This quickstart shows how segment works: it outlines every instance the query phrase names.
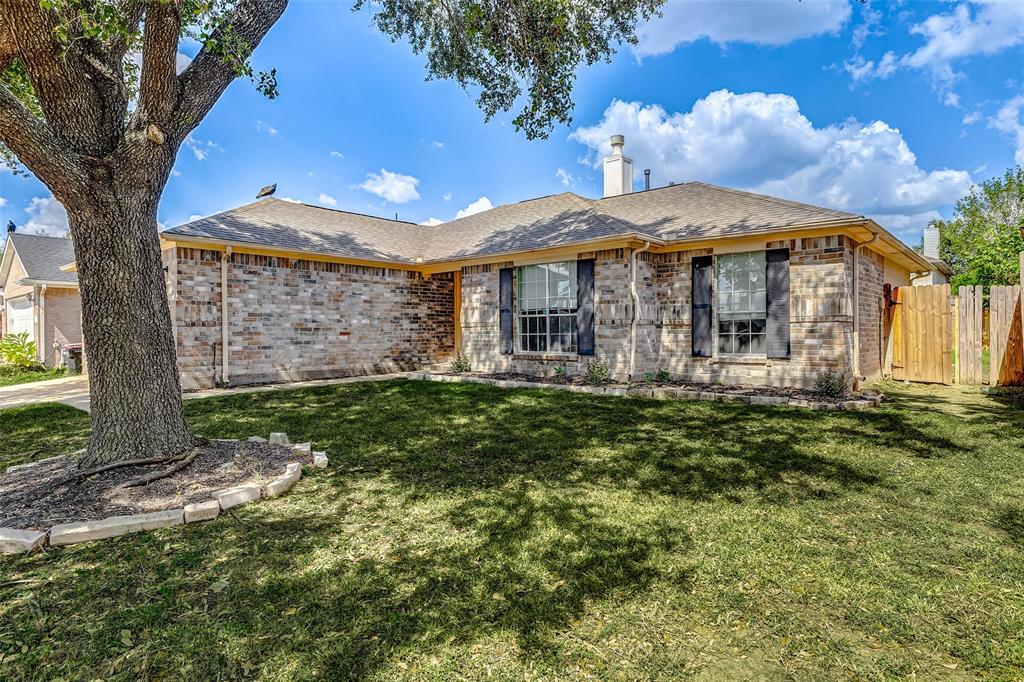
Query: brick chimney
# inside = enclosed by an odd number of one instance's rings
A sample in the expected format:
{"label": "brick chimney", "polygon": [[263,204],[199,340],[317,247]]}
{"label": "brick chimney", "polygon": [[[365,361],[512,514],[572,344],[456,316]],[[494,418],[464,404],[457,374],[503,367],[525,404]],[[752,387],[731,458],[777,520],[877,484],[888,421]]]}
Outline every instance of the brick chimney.
{"label": "brick chimney", "polygon": [[612,151],[612,155],[604,159],[604,197],[611,197],[632,192],[633,178],[633,160],[623,155],[624,135],[613,135],[610,140]]}

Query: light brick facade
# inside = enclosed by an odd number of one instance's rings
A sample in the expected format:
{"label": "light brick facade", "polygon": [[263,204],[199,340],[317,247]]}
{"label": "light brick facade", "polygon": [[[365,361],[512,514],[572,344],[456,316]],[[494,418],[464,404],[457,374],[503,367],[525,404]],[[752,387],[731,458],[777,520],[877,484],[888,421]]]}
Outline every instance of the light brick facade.
{"label": "light brick facade", "polygon": [[[692,257],[714,253],[713,249],[654,254],[641,252],[637,257],[637,291],[641,303],[636,338],[636,376],[664,369],[674,377],[697,382],[810,386],[821,369],[853,374],[853,241],[843,235],[765,242],[764,249],[786,248],[790,249],[790,318],[791,356],[787,359],[727,356],[693,357],[691,350]],[[569,374],[585,372],[589,356],[539,356],[519,353],[508,355],[499,353],[498,300],[498,272],[503,263],[462,268],[462,348],[475,371],[508,371],[547,375],[563,365]],[[595,344],[597,356],[607,357],[615,377],[624,380],[628,374],[630,325],[634,307],[630,291],[630,251],[624,249],[594,253],[580,252],[577,258],[595,258]],[[859,261],[861,373],[873,379],[881,372],[880,339],[887,340],[887,330],[880,329],[882,285],[889,271],[880,255],[864,248]]]}
{"label": "light brick facade", "polygon": [[[454,277],[451,272],[427,277],[413,271],[235,253],[228,260],[228,379],[231,384],[256,383],[371,374],[417,369],[449,360],[454,352]],[[183,388],[207,387],[219,382],[224,364],[222,315],[221,252],[177,247],[164,252]]]}

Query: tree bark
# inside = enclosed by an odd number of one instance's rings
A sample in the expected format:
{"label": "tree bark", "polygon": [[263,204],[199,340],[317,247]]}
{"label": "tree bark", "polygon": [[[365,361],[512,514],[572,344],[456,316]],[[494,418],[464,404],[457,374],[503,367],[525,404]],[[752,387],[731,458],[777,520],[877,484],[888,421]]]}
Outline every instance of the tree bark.
{"label": "tree bark", "polygon": [[126,459],[180,453],[192,447],[195,441],[184,420],[181,390],[157,226],[157,204],[163,183],[153,177],[147,166],[169,171],[169,164],[149,161],[139,165],[115,162],[93,170],[89,201],[68,205],[69,221],[74,242],[82,303],[83,332],[90,377],[92,435],[82,467]]}

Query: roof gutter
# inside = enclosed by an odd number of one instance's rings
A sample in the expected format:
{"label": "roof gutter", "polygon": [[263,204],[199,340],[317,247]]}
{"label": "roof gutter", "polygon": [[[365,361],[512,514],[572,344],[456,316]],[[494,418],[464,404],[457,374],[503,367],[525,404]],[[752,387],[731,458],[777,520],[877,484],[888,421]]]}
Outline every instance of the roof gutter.
{"label": "roof gutter", "polygon": [[46,286],[56,288],[63,288],[78,289],[80,285],[76,282],[69,282],[57,281],[33,278],[23,278],[16,283],[16,284],[30,286]]}

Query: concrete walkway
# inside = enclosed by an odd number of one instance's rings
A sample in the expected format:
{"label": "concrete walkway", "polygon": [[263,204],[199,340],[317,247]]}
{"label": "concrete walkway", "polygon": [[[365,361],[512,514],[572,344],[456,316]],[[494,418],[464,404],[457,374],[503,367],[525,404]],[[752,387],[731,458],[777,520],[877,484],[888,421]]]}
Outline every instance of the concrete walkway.
{"label": "concrete walkway", "polygon": [[[89,412],[89,388],[87,376],[75,376],[6,387],[0,387],[0,409],[43,403],[54,402],[62,403]],[[389,374],[294,382],[206,390],[183,393],[183,399],[199,399],[243,393],[274,391],[370,381],[382,381],[406,377],[409,373],[394,373]]]}

